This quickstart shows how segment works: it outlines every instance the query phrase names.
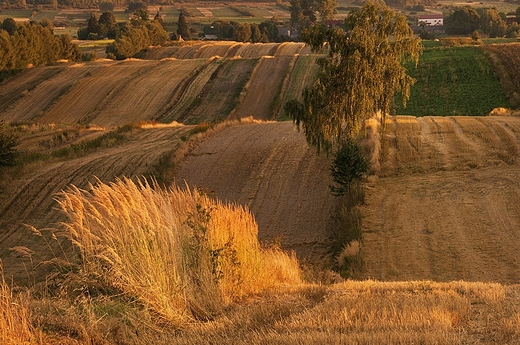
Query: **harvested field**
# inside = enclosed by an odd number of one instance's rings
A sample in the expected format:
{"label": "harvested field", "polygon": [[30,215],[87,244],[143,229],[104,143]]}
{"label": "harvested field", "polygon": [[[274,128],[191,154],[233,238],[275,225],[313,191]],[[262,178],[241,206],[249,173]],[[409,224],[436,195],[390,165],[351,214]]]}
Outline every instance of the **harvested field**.
{"label": "harvested field", "polygon": [[51,67],[30,68],[19,75],[9,79],[6,81],[0,84],[0,113],[4,112],[7,108],[20,99],[31,90],[38,86],[42,82],[63,71],[67,67],[63,66],[55,66]]}
{"label": "harvested field", "polygon": [[[179,90],[180,96],[168,111],[158,118],[163,122],[169,122],[173,121],[184,122],[188,115],[190,108],[192,108],[194,103],[201,103],[196,101],[200,98],[200,94],[210,81],[210,79],[214,79],[214,74],[217,69],[221,67],[222,61],[214,60],[207,63],[196,71],[189,79],[183,89]],[[210,120],[211,116],[205,117],[204,116],[205,121]],[[214,106],[212,103],[212,109]]]}
{"label": "harvested field", "polygon": [[[167,152],[174,151],[183,141],[179,138],[189,132],[189,127],[178,126],[176,127],[162,127],[138,128],[129,133],[127,141],[112,148],[108,148],[79,158],[29,166],[23,174],[23,178],[12,177],[9,181],[2,181],[0,192],[0,239],[1,257],[6,276],[14,275],[18,281],[23,282],[41,279],[40,275],[53,266],[35,267],[42,260],[48,260],[65,255],[71,255],[67,241],[59,241],[65,246],[62,250],[57,241],[52,239],[51,233],[42,230],[43,238],[34,236],[25,223],[40,229],[57,227],[57,223],[63,221],[63,215],[57,210],[54,198],[58,192],[73,184],[81,188],[88,188],[88,182],[94,183],[97,178],[106,183],[123,176],[134,178],[150,173],[160,157]],[[8,249],[16,246],[26,246],[34,252],[31,257],[23,257]]]}
{"label": "harvested field", "polygon": [[214,197],[248,206],[255,216],[259,226],[259,237],[261,241],[272,241],[281,236],[282,247],[292,249],[302,258],[317,260],[326,255],[330,244],[332,220],[337,201],[328,191],[330,162],[324,156],[317,156],[314,149],[309,148],[302,133],[298,132],[292,123],[272,123],[246,124],[230,128],[208,137],[200,143],[176,169],[175,174],[178,184],[183,184],[185,180],[190,186],[198,186]]}
{"label": "harvested field", "polygon": [[52,103],[57,101],[60,96],[64,94],[84,77],[93,73],[101,67],[94,65],[87,66],[74,66],[66,68],[60,73],[38,84],[34,89],[21,99],[10,107],[1,117],[8,122],[37,122],[39,117],[43,114],[46,109],[52,105]]}
{"label": "harvested field", "polygon": [[189,45],[183,46],[176,50],[172,57],[178,59],[192,59],[200,48],[205,44],[199,43],[199,44]]}
{"label": "harvested field", "polygon": [[[128,62],[110,64],[105,66],[96,73],[83,79],[55,105],[45,114],[40,119],[40,123],[89,123],[93,117],[92,114],[99,108],[100,104],[116,90],[124,85],[132,78],[132,74],[137,72],[136,63]],[[147,67],[152,67],[149,62]],[[139,66],[142,68],[146,66]]]}
{"label": "harvested field", "polygon": [[279,45],[274,55],[277,56],[292,56],[300,53],[305,46],[307,44],[303,43],[299,43],[285,42]]}
{"label": "harvested field", "polygon": [[517,254],[520,238],[520,187],[518,180],[520,170],[520,117],[427,117],[421,118],[398,116],[388,119],[383,138],[380,177],[370,181],[367,188],[366,204],[363,208],[363,241],[364,277],[383,280],[404,280],[427,279],[442,281],[457,280],[514,283],[520,282],[520,259]]}
{"label": "harvested field", "polygon": [[242,58],[259,58],[263,56],[273,56],[275,53],[279,44],[275,43],[263,43],[255,44],[245,43],[241,45],[234,55],[239,56]]}
{"label": "harvested field", "polygon": [[214,74],[198,95],[198,102],[192,102],[189,107],[178,111],[179,107],[175,108],[179,114],[178,122],[194,124],[203,121],[218,121],[226,119],[231,111],[238,103],[240,95],[254,68],[258,64],[258,59],[237,59],[235,60],[228,60],[221,62]]}
{"label": "harvested field", "polygon": [[167,58],[171,58],[180,48],[180,47],[176,45],[177,46],[161,47],[153,48],[149,49],[149,50],[146,55],[146,59],[153,60],[159,60]]}
{"label": "harvested field", "polygon": [[234,42],[219,42],[216,44],[211,44],[202,46],[199,50],[195,53],[194,58],[210,58],[216,56],[221,57],[225,57],[230,49],[238,43]]}
{"label": "harvested field", "polygon": [[256,119],[269,120],[274,118],[275,113],[278,109],[273,109],[275,98],[280,92],[285,78],[290,71],[291,63],[294,57],[284,56],[282,57],[263,57],[252,73],[250,81],[246,87],[247,91],[242,101],[232,116],[236,118],[242,118],[251,116]]}
{"label": "harvested field", "polygon": [[[102,100],[108,104],[102,107],[102,110],[91,122],[101,126],[119,126],[130,123],[155,119],[159,114],[163,113],[170,104],[176,100],[175,95],[177,91],[182,92],[183,85],[191,75],[196,75],[199,68],[208,69],[203,67],[207,60],[200,59],[194,59],[192,60],[168,60],[155,63],[150,67],[139,62],[136,67],[137,75],[132,79],[131,83],[124,83],[118,91],[111,94],[108,99]],[[142,72],[141,69],[143,68],[150,68]]]}
{"label": "harvested field", "polygon": [[[289,79],[287,87],[284,88],[284,92],[281,104],[285,104],[288,100],[296,99],[302,102],[302,93],[305,88],[311,86],[316,79],[319,69],[316,63],[317,55],[299,55],[296,60]],[[277,115],[277,119],[283,118],[284,114],[283,106],[281,107]]]}

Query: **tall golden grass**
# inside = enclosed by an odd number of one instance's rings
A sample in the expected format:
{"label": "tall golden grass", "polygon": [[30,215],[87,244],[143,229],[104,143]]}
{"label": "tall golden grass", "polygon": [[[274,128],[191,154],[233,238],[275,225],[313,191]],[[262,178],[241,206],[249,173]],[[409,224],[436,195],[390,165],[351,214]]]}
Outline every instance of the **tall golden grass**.
{"label": "tall golden grass", "polygon": [[73,242],[80,250],[84,273],[97,275],[110,285],[136,298],[168,321],[178,324],[194,319],[210,319],[232,301],[250,294],[255,294],[278,285],[300,283],[300,272],[298,263],[294,255],[288,255],[276,249],[261,249],[257,238],[258,228],[252,214],[241,206],[213,200],[196,191],[174,187],[167,189],[141,181],[133,182],[127,178],[110,184],[99,183],[88,191],[73,187],[62,193],[58,201],[69,220],[64,224],[70,232]]}
{"label": "tall golden grass", "polygon": [[25,300],[20,295],[16,296],[13,295],[12,291],[5,280],[2,271],[0,285],[0,344],[7,345],[12,345],[31,344],[36,343],[35,331],[31,323],[31,315]]}

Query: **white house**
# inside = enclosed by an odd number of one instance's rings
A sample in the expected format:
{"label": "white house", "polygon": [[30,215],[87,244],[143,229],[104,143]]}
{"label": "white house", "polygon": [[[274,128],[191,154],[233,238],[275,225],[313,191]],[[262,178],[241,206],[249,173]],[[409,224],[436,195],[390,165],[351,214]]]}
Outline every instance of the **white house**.
{"label": "white house", "polygon": [[443,14],[433,14],[431,15],[419,15],[418,17],[418,21],[419,25],[422,22],[426,24],[426,26],[442,26],[444,25],[443,21],[444,19]]}

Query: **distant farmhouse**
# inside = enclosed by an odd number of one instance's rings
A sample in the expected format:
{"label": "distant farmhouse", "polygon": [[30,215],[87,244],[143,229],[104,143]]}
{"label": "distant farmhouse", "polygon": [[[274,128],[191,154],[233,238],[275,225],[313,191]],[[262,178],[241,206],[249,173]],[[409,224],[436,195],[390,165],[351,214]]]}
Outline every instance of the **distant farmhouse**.
{"label": "distant farmhouse", "polygon": [[428,26],[443,26],[444,24],[444,18],[443,14],[434,14],[430,15],[419,15],[418,18],[418,24],[425,23],[427,27]]}
{"label": "distant farmhouse", "polygon": [[411,27],[416,35],[424,31],[431,34],[439,34],[444,33],[444,18],[443,14],[430,14],[426,15],[418,15],[418,25],[412,25]]}

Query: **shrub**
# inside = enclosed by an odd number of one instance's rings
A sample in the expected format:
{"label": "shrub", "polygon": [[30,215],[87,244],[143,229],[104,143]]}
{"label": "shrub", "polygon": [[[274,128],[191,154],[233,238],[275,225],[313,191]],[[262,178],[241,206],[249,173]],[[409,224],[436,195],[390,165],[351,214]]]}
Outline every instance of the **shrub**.
{"label": "shrub", "polygon": [[15,163],[15,159],[17,155],[17,152],[15,148],[18,143],[18,138],[17,134],[2,121],[0,121],[0,167],[7,166],[13,166]]}
{"label": "shrub", "polygon": [[151,186],[145,182],[135,183],[125,178],[109,185],[100,183],[96,186],[90,186],[90,193],[73,187],[64,193],[59,203],[69,219],[66,225],[74,242],[80,250],[84,272],[91,272],[122,292],[135,298],[170,322],[179,325],[191,319],[209,319],[228,303],[245,295],[257,293],[274,286],[285,283],[300,283],[300,272],[296,258],[275,249],[261,249],[257,237],[257,225],[251,213],[241,206],[224,204],[218,201],[212,200],[196,191],[192,192],[175,187],[165,191],[156,185]]}
{"label": "shrub", "polygon": [[332,177],[335,183],[339,185],[339,187],[331,185],[329,187],[333,195],[338,196],[344,195],[350,188],[351,182],[355,179],[359,179],[368,169],[369,164],[363,155],[361,148],[357,143],[352,140],[347,140],[337,151],[330,169]]}

